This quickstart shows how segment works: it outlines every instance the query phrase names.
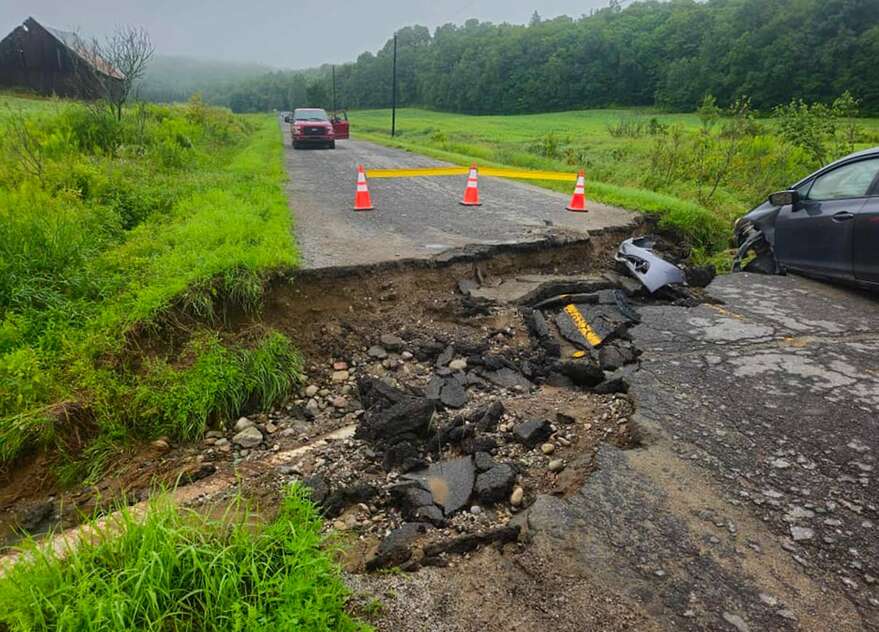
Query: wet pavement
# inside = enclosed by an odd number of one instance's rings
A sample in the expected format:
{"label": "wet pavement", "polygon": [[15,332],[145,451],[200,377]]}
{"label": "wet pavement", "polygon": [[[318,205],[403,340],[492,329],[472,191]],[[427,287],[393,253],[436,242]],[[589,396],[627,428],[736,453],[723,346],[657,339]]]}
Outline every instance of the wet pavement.
{"label": "wet pavement", "polygon": [[[358,140],[339,141],[335,150],[291,149],[287,124],[284,128],[285,162],[290,177],[288,191],[303,269],[369,264],[413,258],[430,258],[449,250],[476,244],[504,244],[539,241],[560,233],[583,238],[593,231],[629,225],[636,214],[588,201],[589,213],[573,213],[564,210],[571,196],[519,182],[495,178],[480,178],[481,207],[466,207],[459,205],[465,186],[466,177],[429,177],[368,180],[374,211],[356,212],[352,211],[357,165],[362,164],[368,169],[439,166],[448,165],[426,157]],[[572,192],[575,177],[572,171]]]}
{"label": "wet pavement", "polygon": [[647,306],[640,309],[643,321],[630,332],[643,353],[640,368],[631,381],[643,447],[625,452],[603,445],[596,458],[598,469],[577,494],[564,500],[544,496],[531,508],[528,520],[535,539],[553,552],[569,554],[583,573],[631,599],[666,629],[731,630],[828,629],[845,630],[876,629],[879,624],[879,492],[876,485],[876,457],[879,450],[879,373],[875,359],[879,346],[878,297],[793,277],[771,277],[740,274],[717,278],[708,293],[725,304],[695,307]]}

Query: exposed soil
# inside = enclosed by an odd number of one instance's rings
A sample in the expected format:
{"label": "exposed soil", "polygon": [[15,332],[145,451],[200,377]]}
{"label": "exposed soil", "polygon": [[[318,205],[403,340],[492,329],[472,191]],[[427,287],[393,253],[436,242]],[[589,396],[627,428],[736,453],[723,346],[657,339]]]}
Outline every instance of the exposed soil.
{"label": "exposed soil", "polygon": [[[298,393],[277,410],[251,414],[226,427],[213,430],[198,444],[174,446],[162,439],[120,457],[111,474],[95,485],[59,492],[50,478],[38,479],[50,463],[39,457],[7,482],[0,497],[0,536],[13,545],[19,528],[34,533],[73,527],[85,516],[116,506],[124,498],[141,509],[154,489],[177,485],[176,501],[211,513],[238,493],[250,498],[268,518],[290,481],[304,481],[327,517],[326,528],[346,542],[342,562],[352,585],[367,594],[396,589],[413,597],[439,582],[461,591],[462,599],[449,617],[432,611],[430,629],[541,629],[552,624],[561,629],[579,629],[584,612],[605,630],[650,629],[646,617],[578,573],[528,545],[522,511],[543,494],[564,498],[580,489],[595,467],[595,457],[602,443],[627,448],[637,444],[638,434],[624,380],[615,373],[637,363],[637,352],[626,341],[625,325],[607,335],[608,346],[624,357],[612,362],[563,329],[563,303],[541,311],[528,306],[569,287],[590,289],[582,309],[594,308],[621,284],[619,275],[600,273],[613,267],[611,256],[622,235],[605,233],[590,240],[563,239],[553,244],[456,253],[440,261],[303,273],[272,287],[260,321],[239,317],[227,334],[243,336],[253,327],[268,327],[288,333],[305,355],[307,376]],[[414,629],[412,603],[397,608],[389,598],[381,629],[410,621],[403,629]],[[382,567],[417,571],[418,580],[402,583],[392,576],[359,575]],[[539,288],[528,300],[493,295],[506,288]],[[487,598],[506,614],[503,621],[479,612]],[[413,424],[415,412],[394,418],[395,405],[423,411],[423,423]],[[465,483],[446,477],[445,469],[463,463]],[[539,311],[555,342],[548,341],[534,323]],[[386,430],[396,423],[408,424],[402,439]],[[463,493],[463,501],[452,508],[452,498]]]}

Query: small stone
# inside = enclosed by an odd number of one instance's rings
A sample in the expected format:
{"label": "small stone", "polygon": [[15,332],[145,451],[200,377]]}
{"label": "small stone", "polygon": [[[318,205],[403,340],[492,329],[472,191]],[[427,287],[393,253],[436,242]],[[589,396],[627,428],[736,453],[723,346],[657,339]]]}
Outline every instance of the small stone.
{"label": "small stone", "polygon": [[466,359],[454,359],[448,364],[448,368],[454,371],[462,371],[466,369],[468,365]]}
{"label": "small stone", "polygon": [[542,450],[543,454],[548,455],[553,454],[555,451],[555,445],[551,443],[544,443],[541,447],[541,452]]}
{"label": "small stone", "polygon": [[401,353],[401,358],[406,361],[410,360],[413,358],[413,354],[411,352],[405,351]]}
{"label": "small stone", "polygon": [[384,349],[394,352],[397,352],[401,350],[405,343],[400,337],[392,334],[383,334],[380,338],[380,342]]}
{"label": "small stone", "polygon": [[310,398],[313,398],[319,391],[319,390],[318,386],[314,385],[309,385],[305,390],[305,395]]}
{"label": "small stone", "polygon": [[242,417],[237,420],[234,426],[234,431],[239,432],[247,428],[254,426],[254,423],[246,417]]}
{"label": "small stone", "polygon": [[388,354],[386,350],[382,346],[374,345],[369,348],[367,352],[370,357],[377,359],[383,359],[387,358]]}
{"label": "small stone", "polygon": [[150,445],[155,449],[162,451],[166,451],[170,448],[170,444],[166,438],[162,437],[154,441],[152,441]]}
{"label": "small stone", "polygon": [[792,621],[797,621],[797,617],[791,610],[787,609],[781,609],[777,611],[778,615],[783,618]]}
{"label": "small stone", "polygon": [[349,367],[347,362],[341,361],[337,361],[333,363],[332,367],[334,371],[344,371],[348,369]]}
{"label": "small stone", "polygon": [[514,489],[510,497],[510,504],[515,507],[519,507],[522,503],[524,498],[524,488],[516,486]]}
{"label": "small stone", "polygon": [[750,632],[749,628],[745,621],[738,615],[726,612],[721,615],[725,621],[731,625],[739,632]]}
{"label": "small stone", "polygon": [[337,383],[342,383],[347,381],[350,376],[349,371],[345,370],[340,370],[334,372],[331,377],[332,382]]}
{"label": "small stone", "polygon": [[334,398],[332,402],[333,406],[337,409],[343,409],[347,407],[349,401],[344,397],[340,396],[335,398]]}
{"label": "small stone", "polygon": [[790,528],[791,536],[795,542],[807,541],[812,539],[815,534],[813,529],[810,528],[793,525]]}
{"label": "small stone", "polygon": [[470,509],[470,513],[473,515],[480,515],[482,512],[482,508],[478,505],[472,505]]}
{"label": "small stone", "polygon": [[760,593],[759,595],[760,601],[767,605],[767,606],[774,607],[778,604],[778,600],[774,597],[766,593]]}
{"label": "small stone", "polygon": [[790,462],[782,458],[777,458],[770,461],[770,466],[776,469],[789,469],[792,465]]}
{"label": "small stone", "polygon": [[548,467],[549,471],[556,473],[562,471],[565,467],[564,460],[560,459],[554,459],[549,462]]}
{"label": "small stone", "polygon": [[232,440],[234,444],[246,449],[254,448],[263,442],[263,435],[256,427],[250,426],[235,435]]}

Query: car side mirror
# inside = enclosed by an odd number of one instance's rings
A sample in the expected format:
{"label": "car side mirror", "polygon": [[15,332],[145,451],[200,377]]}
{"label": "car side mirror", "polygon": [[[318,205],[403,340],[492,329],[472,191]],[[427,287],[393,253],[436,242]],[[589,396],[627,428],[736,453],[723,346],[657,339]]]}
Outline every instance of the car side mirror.
{"label": "car side mirror", "polygon": [[800,201],[800,196],[798,190],[785,190],[787,191],[782,191],[771,194],[768,199],[769,203],[775,206],[782,206],[789,205],[796,206]]}

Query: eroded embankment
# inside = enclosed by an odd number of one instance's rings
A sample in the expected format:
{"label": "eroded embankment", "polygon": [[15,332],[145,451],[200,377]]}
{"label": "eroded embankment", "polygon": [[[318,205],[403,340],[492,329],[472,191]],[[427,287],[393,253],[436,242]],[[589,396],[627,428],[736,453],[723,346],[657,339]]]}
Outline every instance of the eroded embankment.
{"label": "eroded embankment", "polygon": [[[584,240],[561,237],[547,242],[465,250],[432,260],[359,268],[306,271],[274,282],[259,318],[240,314],[226,320],[223,335],[242,336],[254,327],[278,329],[291,336],[306,357],[306,380],[297,396],[276,410],[250,414],[245,422],[212,430],[201,444],[174,446],[160,440],[129,454],[100,483],[63,492],[35,485],[36,464],[26,485],[12,477],[5,483],[0,500],[2,534],[8,545],[16,539],[13,528],[35,533],[77,525],[84,515],[112,506],[126,496],[130,503],[142,503],[158,486],[178,484],[177,497],[185,504],[214,504],[242,490],[271,508],[281,487],[291,480],[309,480],[335,527],[361,530],[363,544],[351,565],[359,568],[375,555],[375,541],[413,515],[431,514],[440,540],[453,533],[472,534],[488,529],[503,539],[512,537],[507,527],[515,512],[536,492],[574,489],[591,468],[590,455],[599,442],[610,439],[622,446],[631,443],[630,405],[623,395],[592,391],[606,381],[597,352],[576,359],[586,368],[559,367],[528,311],[516,300],[487,296],[502,289],[567,280],[582,283],[581,290],[608,291],[621,284],[620,278],[589,274],[610,268],[616,245],[631,231],[608,231]],[[436,495],[409,509],[392,486],[405,474],[450,458],[466,458],[465,486],[472,484],[459,508],[447,508],[448,493],[426,484]],[[392,406],[424,403],[421,425],[389,436],[375,427]],[[635,351],[624,348],[621,357],[603,359],[607,366],[635,360]],[[578,346],[561,336],[559,353],[573,355]],[[344,435],[371,422],[375,428],[351,438]],[[526,422],[539,422],[527,438],[519,426]],[[603,391],[623,390],[619,383],[609,383]],[[409,432],[412,441],[395,441]],[[478,538],[458,548],[480,544]]]}

